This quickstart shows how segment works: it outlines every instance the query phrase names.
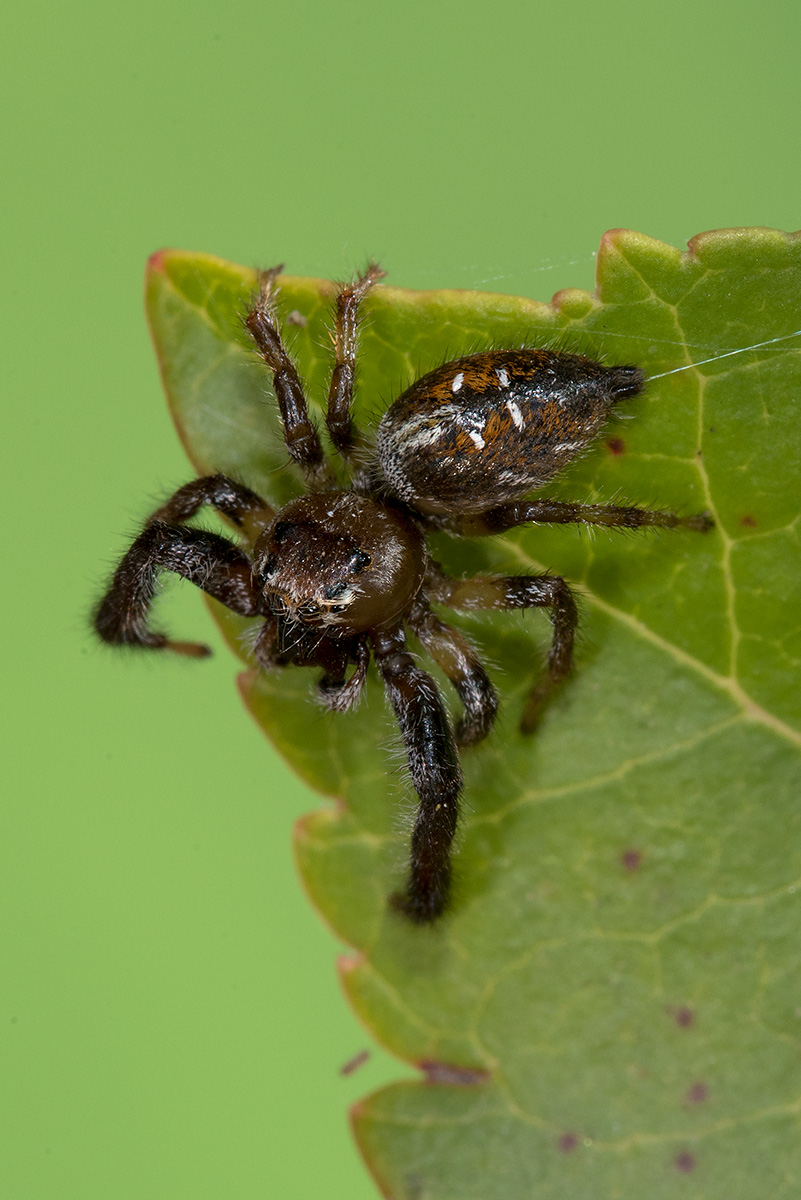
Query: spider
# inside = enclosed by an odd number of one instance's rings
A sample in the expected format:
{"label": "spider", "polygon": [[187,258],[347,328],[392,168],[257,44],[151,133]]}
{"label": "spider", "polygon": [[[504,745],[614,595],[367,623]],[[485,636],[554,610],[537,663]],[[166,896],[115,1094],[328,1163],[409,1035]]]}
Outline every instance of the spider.
{"label": "spider", "polygon": [[[358,704],[372,656],[398,723],[418,804],[405,889],[391,898],[395,907],[417,924],[433,923],[447,908],[451,879],[451,847],[457,826],[462,778],[458,747],[476,744],[488,735],[499,707],[495,690],[471,643],[437,615],[432,604],[460,610],[546,608],[554,628],[547,669],[529,695],[520,724],[524,733],[533,731],[549,698],[571,670],[578,610],[569,585],[558,575],[451,577],[428,554],[425,535],[434,531],[479,538],[530,523],[711,528],[708,514],[685,517],[663,511],[525,497],[548,483],[593,441],[616,403],[642,393],[646,375],[633,365],[608,366],[576,354],[533,348],[491,350],[454,359],[418,379],[383,413],[372,448],[355,428],[351,414],[357,358],[357,329],[362,301],[385,273],[374,263],[338,290],[333,305],[334,360],[325,418],[331,445],[349,469],[349,485],[338,486],[309,412],[301,380],[281,336],[275,305],[279,267],[263,272],[246,324],[258,354],[271,372],[288,454],[305,475],[309,490],[277,511],[242,483],[221,474],[198,478],[182,487],[153,514],[120,562],[94,615],[95,630],[103,641],[200,657],[211,652],[205,645],[173,640],[150,626],[149,617],[159,572],[170,571],[190,581],[242,616],[262,619],[252,650],[258,666],[269,671],[295,664],[318,669],[317,697],[327,709],[343,712]],[[435,682],[408,651],[407,630],[412,632],[454,687],[462,712],[454,728]],[[208,504],[237,527],[241,543],[185,523]]]}

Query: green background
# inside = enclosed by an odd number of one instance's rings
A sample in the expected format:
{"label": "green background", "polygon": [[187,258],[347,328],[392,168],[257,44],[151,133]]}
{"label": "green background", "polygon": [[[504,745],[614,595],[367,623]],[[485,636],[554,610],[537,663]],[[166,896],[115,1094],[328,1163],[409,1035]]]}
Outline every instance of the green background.
{"label": "green background", "polygon": [[31,6],[5,17],[0,116],[4,126],[3,481],[7,488],[4,635],[3,931],[0,1012],[0,1193],[16,1200],[326,1196],[370,1200],[376,1193],[350,1142],[345,1115],[349,1102],[410,1070],[380,1050],[352,1077],[339,1077],[340,1065],[370,1042],[339,993],[332,965],[338,948],[309,908],[291,867],[291,823],[318,802],[279,762],[241,709],[233,684],[235,668],[192,588],[171,591],[167,620],[179,635],[215,641],[220,653],[207,663],[137,659],[95,647],[85,617],[107,571],[155,500],[189,477],[163,401],[143,318],[140,279],[147,254],[164,245],[207,251],[250,265],[285,261],[292,273],[342,277],[374,254],[399,286],[475,287],[547,298],[559,287],[592,285],[594,248],[606,227],[627,225],[680,246],[701,229],[754,223],[792,229],[801,224],[797,4],[513,4],[187,4]]}

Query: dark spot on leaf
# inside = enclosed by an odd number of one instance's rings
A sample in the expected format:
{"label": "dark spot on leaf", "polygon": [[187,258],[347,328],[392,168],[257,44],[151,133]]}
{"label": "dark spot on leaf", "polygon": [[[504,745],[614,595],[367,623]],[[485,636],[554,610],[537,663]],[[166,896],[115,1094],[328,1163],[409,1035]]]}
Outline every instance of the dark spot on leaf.
{"label": "dark spot on leaf", "polygon": [[624,454],[626,449],[624,439],[617,437],[612,437],[606,440],[607,447],[612,454],[616,456]]}
{"label": "dark spot on leaf", "polygon": [[750,528],[756,527],[758,522],[754,516],[750,514],[744,514],[739,520],[739,525]]}
{"label": "dark spot on leaf", "polygon": [[286,317],[285,320],[287,324],[303,327],[305,327],[308,322],[306,317],[296,309],[289,312]]}
{"label": "dark spot on leaf", "polygon": [[423,1182],[420,1176],[415,1174],[408,1174],[405,1178],[406,1190],[405,1195],[407,1200],[421,1200],[423,1193]]}
{"label": "dark spot on leaf", "polygon": [[691,1085],[685,1094],[684,1101],[684,1105],[692,1105],[705,1102],[708,1098],[708,1087],[704,1082],[698,1081]]}
{"label": "dark spot on leaf", "polygon": [[571,1132],[566,1132],[559,1137],[558,1146],[560,1152],[567,1154],[572,1152],[578,1146],[578,1139],[576,1134]]}
{"label": "dark spot on leaf", "polygon": [[621,853],[621,863],[624,868],[629,871],[635,871],[640,867],[642,859],[642,852],[633,848],[629,848]]}
{"label": "dark spot on leaf", "polygon": [[370,1050],[363,1049],[342,1065],[339,1071],[340,1075],[345,1076],[350,1075],[367,1062],[370,1056]]}
{"label": "dark spot on leaf", "polygon": [[682,1028],[689,1028],[694,1024],[695,1016],[693,1010],[685,1006],[669,1008],[666,1010],[673,1018],[678,1026]]}
{"label": "dark spot on leaf", "polygon": [[425,1075],[427,1084],[449,1084],[463,1086],[474,1086],[485,1082],[488,1077],[486,1072],[480,1070],[460,1067],[430,1060],[423,1060],[418,1065]]}
{"label": "dark spot on leaf", "polygon": [[696,1165],[696,1161],[693,1155],[689,1151],[684,1151],[677,1155],[674,1161],[674,1165],[677,1170],[683,1173],[688,1173],[694,1170]]}

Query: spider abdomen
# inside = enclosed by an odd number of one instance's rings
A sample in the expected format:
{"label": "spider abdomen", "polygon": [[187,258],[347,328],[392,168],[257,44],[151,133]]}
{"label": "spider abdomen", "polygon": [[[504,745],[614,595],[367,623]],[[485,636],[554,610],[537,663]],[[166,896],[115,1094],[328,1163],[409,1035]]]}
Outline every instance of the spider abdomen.
{"label": "spider abdomen", "polygon": [[377,437],[377,453],[381,471],[392,492],[411,507],[431,514],[479,512],[543,486],[592,442],[616,401],[641,392],[645,376],[636,366],[608,367],[583,356],[539,349],[484,352],[456,359],[421,377],[391,405],[380,422]]}

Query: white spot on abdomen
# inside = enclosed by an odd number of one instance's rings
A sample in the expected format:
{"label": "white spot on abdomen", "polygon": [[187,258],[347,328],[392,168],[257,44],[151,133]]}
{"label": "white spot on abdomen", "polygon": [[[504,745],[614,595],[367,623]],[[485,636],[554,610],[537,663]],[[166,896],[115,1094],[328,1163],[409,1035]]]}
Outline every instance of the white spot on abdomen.
{"label": "white spot on abdomen", "polygon": [[512,418],[514,424],[518,430],[523,430],[524,426],[524,420],[521,412],[517,404],[512,400],[506,400],[506,406]]}
{"label": "white spot on abdomen", "polygon": [[464,378],[464,372],[459,372],[454,378],[452,382],[452,392],[457,393],[461,388],[463,384]]}
{"label": "white spot on abdomen", "polygon": [[479,450],[484,448],[486,443],[480,433],[476,430],[469,430],[468,435]]}
{"label": "white spot on abdomen", "polygon": [[508,373],[503,367],[496,370],[496,375],[502,388],[505,388],[509,386],[510,380]]}

